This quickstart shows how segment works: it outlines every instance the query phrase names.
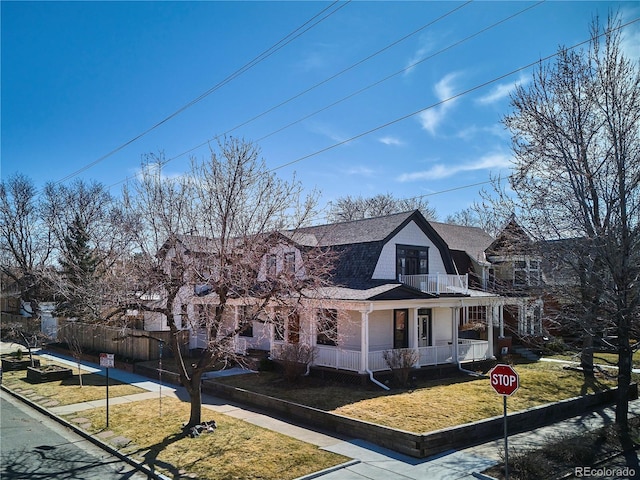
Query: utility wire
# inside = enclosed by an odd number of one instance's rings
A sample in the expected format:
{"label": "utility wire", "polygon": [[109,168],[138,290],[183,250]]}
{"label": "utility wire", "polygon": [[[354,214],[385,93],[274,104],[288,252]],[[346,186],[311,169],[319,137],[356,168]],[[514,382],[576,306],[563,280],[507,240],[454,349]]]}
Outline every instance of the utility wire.
{"label": "utility wire", "polygon": [[[275,171],[300,162],[346,144],[397,123],[434,108],[485,87],[510,76],[556,57],[558,52],[547,56],[494,78],[460,92],[447,98],[405,115],[360,133],[345,140],[336,143],[273,168],[269,172]],[[572,50],[591,42],[593,38],[589,38],[570,47],[564,50]],[[611,30],[616,31],[639,21],[639,17]],[[605,35],[608,32],[602,32],[598,37]]]}
{"label": "utility wire", "polygon": [[[311,91],[363,63],[416,34],[440,20],[445,18],[473,1],[470,0],[464,4],[457,7],[399,39],[341,71],[304,90],[299,93],[219,135],[206,140],[164,161],[161,165],[165,165],[174,160],[190,153],[250,123]],[[420,64],[457,46],[547,1],[542,0],[537,3],[527,7],[509,16],[430,55],[418,60],[402,69],[354,92],[322,108],[304,116],[256,140],[259,142],[309,118],[329,109],[386,81],[415,67]],[[128,178],[113,185],[126,182]]]}
{"label": "utility wire", "polygon": [[[547,0],[542,0],[537,3],[517,12],[482,29],[473,34],[466,37],[445,47],[440,50],[420,59],[398,71],[391,74],[352,93],[324,107],[306,115],[282,127],[255,140],[257,143],[292,126],[297,124],[333,107],[368,90],[394,77],[404,73],[414,68],[418,65],[462,44],[471,39],[506,22],[511,19],[543,3]],[[235,128],[226,132],[227,133],[239,127],[233,127]],[[245,122],[241,126],[249,122]],[[253,118],[257,118],[262,115]]]}
{"label": "utility wire", "polygon": [[286,100],[249,119],[242,123],[228,130],[220,136],[224,136],[233,131],[252,122],[273,111],[308,93],[317,88],[329,82],[375,57],[415,35],[427,28],[451,15],[457,11],[470,4],[473,0],[468,1],[456,7],[437,18],[425,24],[412,32],[393,42],[387,45],[381,49],[369,55],[346,68],[338,72],[308,88],[298,93]]}
{"label": "utility wire", "polygon": [[[340,0],[335,0],[334,2],[315,15],[310,19],[240,68],[215,85],[163,119],[129,140],[92,162],[73,172],[54,183],[59,184],[64,182],[76,176],[108,158],[130,145],[149,133],[167,122],[230,82],[272,55],[323,21],[346,6],[352,0],[347,0],[341,3]],[[332,11],[328,11],[337,4],[340,4]]]}
{"label": "utility wire", "polygon": [[[426,111],[485,87],[541,63],[549,60],[557,56],[557,52],[544,57],[477,85],[442,100],[410,113],[368,130],[354,136],[288,162],[270,169],[268,172],[272,172],[287,167],[318,155],[338,147],[402,121]],[[169,162],[203,146],[208,144],[212,140],[208,140],[180,154],[162,162],[161,167],[169,163]],[[573,50],[590,42],[593,38],[589,38],[570,47],[564,48],[567,50]],[[614,31],[622,29],[640,20],[639,17],[615,28]],[[130,176],[120,181],[110,186],[114,186],[129,180]],[[603,32],[598,36],[603,36],[607,32]]]}

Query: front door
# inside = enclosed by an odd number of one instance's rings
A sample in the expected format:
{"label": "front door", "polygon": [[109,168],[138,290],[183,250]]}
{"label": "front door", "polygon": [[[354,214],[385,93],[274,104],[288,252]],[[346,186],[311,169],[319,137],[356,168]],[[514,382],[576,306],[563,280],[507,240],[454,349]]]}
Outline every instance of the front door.
{"label": "front door", "polygon": [[418,347],[425,347],[432,346],[432,313],[431,309],[418,309]]}
{"label": "front door", "polygon": [[400,310],[394,310],[394,349],[408,348],[408,309],[402,309]]}

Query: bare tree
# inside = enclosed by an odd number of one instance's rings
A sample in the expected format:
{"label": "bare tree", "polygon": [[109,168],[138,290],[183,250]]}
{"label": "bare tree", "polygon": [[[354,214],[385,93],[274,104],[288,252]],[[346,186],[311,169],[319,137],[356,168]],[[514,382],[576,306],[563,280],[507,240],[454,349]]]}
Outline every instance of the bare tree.
{"label": "bare tree", "polygon": [[0,184],[0,268],[3,274],[18,286],[21,299],[27,302],[33,302],[37,313],[37,300],[42,298],[43,288],[47,285],[43,282],[44,274],[49,264],[53,248],[53,242],[49,231],[44,226],[42,221],[38,198],[38,192],[30,179],[23,175],[15,175]]}
{"label": "bare tree", "polygon": [[[219,144],[206,161],[193,161],[190,174],[179,178],[163,178],[159,162],[145,165],[133,195],[127,195],[130,206],[144,223],[139,244],[147,264],[140,282],[146,281],[147,287],[137,291],[156,292],[160,295],[157,302],[139,302],[138,308],[163,316],[171,332],[171,347],[178,360],[180,379],[190,396],[191,412],[187,427],[193,427],[201,422],[201,377],[217,363],[239,359],[234,346],[236,336],[255,322],[266,323],[274,321],[273,308],[280,306],[292,313],[308,293],[326,284],[331,266],[331,253],[319,248],[299,248],[295,260],[297,268],[270,269],[266,257],[277,252],[281,245],[295,241],[297,228],[308,223],[314,214],[315,196],[302,197],[302,186],[296,181],[283,181],[268,171],[255,146],[242,140],[230,138]],[[178,337],[179,329],[187,327],[203,340],[202,352],[198,360],[189,365],[181,353]],[[231,305],[245,307],[242,322],[228,322]],[[197,301],[201,308],[199,312],[188,313],[185,307]]]}
{"label": "bare tree", "polygon": [[[626,58],[621,51],[620,21],[611,17],[603,30],[596,20],[592,27],[592,37],[588,51],[572,51],[560,48],[555,64],[539,66],[530,85],[518,88],[512,98],[513,113],[505,117],[505,123],[513,135],[514,169],[508,181],[515,194],[510,200],[518,211],[518,218],[539,241],[564,241],[571,249],[558,249],[556,258],[564,263],[563,268],[572,275],[571,285],[582,308],[582,329],[614,327],[619,360],[616,422],[623,427],[627,426],[629,385],[631,378],[631,357],[630,336],[638,321],[640,298],[640,116],[640,74],[637,64]],[[580,241],[567,242],[571,237]]]}
{"label": "bare tree", "polygon": [[466,208],[453,213],[446,217],[445,222],[446,223],[464,226],[478,227],[482,229],[486,232],[495,237],[500,233],[502,228],[506,225],[508,218],[502,210],[497,210],[486,204],[474,202],[474,204]]}
{"label": "bare tree", "polygon": [[94,182],[89,183],[79,180],[68,185],[50,183],[45,186],[41,208],[46,227],[54,239],[59,266],[55,271],[51,270],[58,305],[56,310],[59,314],[88,322],[104,321],[104,315],[109,299],[120,287],[120,282],[114,272],[129,252],[137,222],[134,216],[127,216],[119,201],[113,197],[102,184]]}
{"label": "bare tree", "polygon": [[424,216],[429,220],[437,220],[436,210],[431,207],[426,199],[420,197],[405,199],[401,199],[395,198],[392,194],[388,193],[366,198],[360,196],[356,197],[348,196],[338,198],[335,202],[331,202],[328,215],[328,221],[332,223],[343,222],[377,217],[419,209]]}

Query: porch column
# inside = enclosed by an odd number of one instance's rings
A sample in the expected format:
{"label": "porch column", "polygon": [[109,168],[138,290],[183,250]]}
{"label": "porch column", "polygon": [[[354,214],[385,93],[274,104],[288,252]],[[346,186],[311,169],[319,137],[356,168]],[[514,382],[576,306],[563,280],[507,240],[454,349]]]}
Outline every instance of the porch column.
{"label": "porch column", "polygon": [[411,314],[410,321],[411,326],[409,332],[410,332],[409,337],[409,348],[416,349],[417,351],[419,342],[418,333],[418,308],[414,308],[410,310]]}
{"label": "porch column", "polygon": [[488,323],[487,328],[488,350],[490,358],[495,358],[494,352],[493,331],[493,327],[497,314],[497,305],[491,305],[491,314],[487,317]]}
{"label": "porch column", "polygon": [[[418,308],[414,308],[410,310],[411,314],[411,319],[410,324],[411,324],[409,340],[409,348],[410,348],[417,352],[419,351],[418,320]],[[418,353],[418,359],[414,367],[420,368],[420,356]]]}
{"label": "porch column", "polygon": [[452,354],[452,362],[457,364],[458,360],[458,329],[459,319],[460,307],[454,307],[452,310]]}
{"label": "porch column", "polygon": [[501,303],[498,308],[499,322],[499,336],[500,338],[504,338],[504,305],[505,304]]}
{"label": "porch column", "polygon": [[368,369],[369,338],[369,329],[368,322],[369,310],[361,310],[361,346],[360,373],[365,373]]}

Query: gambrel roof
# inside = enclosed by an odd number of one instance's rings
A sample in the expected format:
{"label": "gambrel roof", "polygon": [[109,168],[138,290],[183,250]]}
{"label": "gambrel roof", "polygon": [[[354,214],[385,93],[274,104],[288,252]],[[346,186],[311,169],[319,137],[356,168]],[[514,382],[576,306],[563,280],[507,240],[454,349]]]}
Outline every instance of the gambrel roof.
{"label": "gambrel roof", "polygon": [[301,228],[293,232],[283,233],[300,246],[313,246],[330,247],[341,255],[334,272],[334,280],[336,284],[362,290],[392,284],[398,286],[402,285],[395,279],[373,280],[373,274],[385,244],[411,222],[415,223],[436,246],[448,273],[455,273],[455,268],[447,244],[418,210],[414,210],[385,216],[319,226]]}
{"label": "gambrel roof", "polygon": [[487,262],[485,252],[494,242],[494,238],[482,229],[478,227],[464,226],[430,221],[431,226],[435,229],[448,245],[449,249],[466,253],[471,259],[479,263]]}

